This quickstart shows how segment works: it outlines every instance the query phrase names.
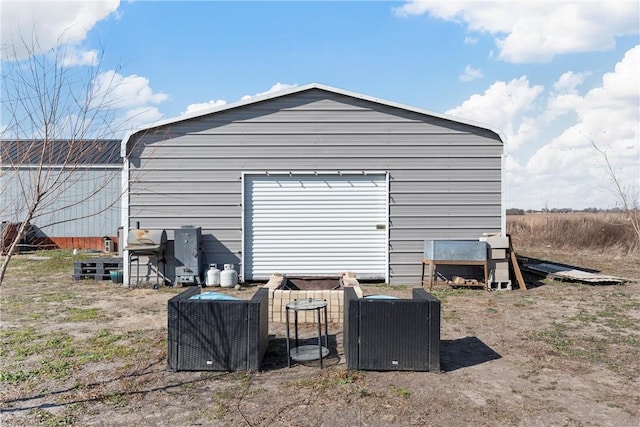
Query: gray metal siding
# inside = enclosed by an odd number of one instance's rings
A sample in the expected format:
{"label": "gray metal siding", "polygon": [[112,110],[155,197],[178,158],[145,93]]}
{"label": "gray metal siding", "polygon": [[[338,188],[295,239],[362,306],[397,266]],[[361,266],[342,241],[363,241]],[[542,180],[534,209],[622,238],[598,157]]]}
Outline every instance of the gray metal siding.
{"label": "gray metal siding", "polygon": [[[52,237],[90,237],[115,236],[120,225],[120,213],[121,173],[119,169],[94,167],[90,169],[78,168],[72,172],[61,172],[71,174],[65,183],[54,191],[46,195],[35,218],[30,222],[42,231],[41,235]],[[20,222],[25,218],[27,209],[22,189],[28,190],[35,182],[34,169],[23,167],[15,169],[3,169],[0,179],[0,208],[1,221]],[[28,198],[27,202],[32,202],[34,198]],[[52,170],[56,175],[58,170]]]}
{"label": "gray metal siding", "polygon": [[390,250],[391,284],[418,284],[423,240],[437,238],[478,238],[484,232],[500,232],[502,208],[501,160],[504,146],[498,135],[490,130],[316,89],[248,105],[172,124],[137,135],[131,140],[129,213],[131,227],[139,220],[142,227],[171,229],[186,225],[202,226],[207,262],[240,264],[242,236],[242,172],[283,171],[344,171],[375,170],[389,172]]}
{"label": "gray metal siding", "polygon": [[122,165],[120,154],[120,140],[107,139],[75,140],[34,140],[28,139],[26,140],[0,140],[0,155],[3,165],[10,165],[17,167],[24,165],[37,165],[41,163],[48,165],[65,165],[72,167],[83,165]]}

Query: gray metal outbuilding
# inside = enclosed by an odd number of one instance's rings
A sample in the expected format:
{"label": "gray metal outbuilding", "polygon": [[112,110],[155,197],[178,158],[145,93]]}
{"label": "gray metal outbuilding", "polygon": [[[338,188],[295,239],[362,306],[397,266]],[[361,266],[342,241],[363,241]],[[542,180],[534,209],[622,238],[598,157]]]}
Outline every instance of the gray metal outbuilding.
{"label": "gray metal outbuilding", "polygon": [[385,281],[392,284],[419,284],[424,239],[477,239],[484,233],[505,232],[504,187],[504,142],[499,132],[486,126],[318,84],[310,84],[150,125],[127,136],[121,143],[124,159],[123,182],[127,184],[122,221],[123,228],[167,229],[169,240],[173,239],[172,230],[187,225],[202,228],[203,251],[207,263],[235,264],[243,281],[266,280],[274,271],[290,275],[334,275],[342,271],[354,271],[358,278]]}
{"label": "gray metal outbuilding", "polygon": [[122,160],[120,156],[120,140],[106,139],[74,140],[0,140],[0,218],[4,224],[16,224],[23,221],[42,187],[48,189],[41,197],[39,207],[30,223],[34,228],[34,235],[31,243],[35,246],[100,250],[104,248],[103,237],[116,238],[118,228],[121,222],[121,192]]}

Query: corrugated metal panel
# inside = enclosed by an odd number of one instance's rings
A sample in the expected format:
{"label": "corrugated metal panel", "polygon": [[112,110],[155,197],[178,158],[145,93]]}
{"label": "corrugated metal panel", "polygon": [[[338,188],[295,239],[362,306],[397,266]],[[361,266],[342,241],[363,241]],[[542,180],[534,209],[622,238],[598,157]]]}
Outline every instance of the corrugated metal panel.
{"label": "corrugated metal panel", "polygon": [[[178,162],[174,159],[150,159],[145,162],[144,175],[151,174],[150,168],[156,167],[162,170],[167,170],[173,168],[181,168],[183,176],[188,176],[192,172],[219,170],[228,171],[249,171],[258,167],[268,168],[272,170],[281,170],[285,168],[287,163],[297,169],[313,171],[318,170],[350,170],[377,169],[396,170],[399,174],[404,169],[416,169],[434,167],[446,174],[457,177],[460,182],[465,181],[465,176],[460,173],[465,173],[464,166],[468,164],[468,168],[477,167],[477,163],[481,163],[485,167],[495,167],[495,157],[490,157],[486,159],[469,157],[465,158],[460,157],[449,163],[458,163],[462,166],[443,167],[443,163],[450,161],[439,158],[401,157],[394,157],[392,149],[387,149],[387,156],[370,157],[365,153],[359,157],[347,158],[330,155],[309,155],[312,157],[305,157],[299,154],[295,156],[278,158],[267,156],[263,158],[260,154],[262,150],[244,151],[239,149],[236,157],[220,158],[202,158],[182,159]],[[470,181],[476,180],[473,174],[467,174],[466,179]],[[304,150],[306,147],[299,147],[295,150]],[[189,170],[185,170],[185,165],[189,165]],[[268,152],[268,147],[263,149]]]}
{"label": "corrugated metal panel", "polygon": [[244,230],[245,240],[244,273],[247,280],[268,279],[275,271],[292,275],[335,275],[342,271],[355,271],[360,278],[386,279],[387,217],[387,193],[386,176],[354,175],[346,176],[324,175],[301,175],[285,176],[245,175],[245,225]]}
{"label": "corrugated metal panel", "polygon": [[[242,231],[242,173],[265,170],[325,172],[375,170],[389,172],[389,243],[392,256],[395,243],[402,246],[402,252],[392,257],[390,282],[396,284],[418,284],[423,240],[438,238],[467,239],[476,238],[486,232],[500,231],[502,207],[502,184],[501,180],[503,144],[498,135],[490,130],[320,90],[310,90],[169,125],[137,134],[131,142],[130,182],[132,186],[129,202],[130,222],[140,220],[143,226],[168,228],[189,224],[203,227],[203,235],[210,238],[204,249],[219,263],[240,263]],[[316,112],[322,121],[312,120]]]}
{"label": "corrugated metal panel", "polygon": [[[116,236],[120,221],[121,171],[120,140],[2,140],[0,150],[2,169],[0,173],[0,220],[11,222],[21,222],[25,217],[29,206],[35,199],[34,186],[40,174],[41,185],[52,187],[43,197],[31,223],[38,228],[38,237],[73,238]],[[43,170],[37,167],[40,162],[44,162]]]}
{"label": "corrugated metal panel", "polygon": [[65,164],[71,167],[78,165],[122,165],[120,154],[120,140],[103,139],[91,140],[0,140],[0,156],[3,165],[11,165],[15,167],[22,165],[37,165],[41,163],[48,165],[60,165]]}
{"label": "corrugated metal panel", "polygon": [[[396,156],[401,157],[413,156],[426,157],[437,157],[451,159],[488,156],[489,154],[484,147],[469,145],[454,145],[445,147],[420,145],[422,146],[402,146],[392,147]],[[308,154],[312,156],[329,157],[339,156],[346,158],[362,158],[363,154],[372,159],[386,157],[384,152],[380,150],[373,150],[372,146],[366,146],[367,152],[363,153],[364,146],[337,146],[333,147],[315,144],[308,148]],[[202,158],[190,150],[184,150],[188,147],[167,147],[164,151],[153,154],[153,159],[167,159],[171,160],[182,159],[197,161]],[[292,152],[290,146],[271,146],[268,151],[260,154],[262,158],[275,158],[279,159],[286,158],[305,158],[306,153]],[[211,156],[215,158],[234,158],[239,150],[245,150],[250,155],[255,147],[241,146],[231,148],[221,147],[214,151],[201,149],[203,156]],[[384,149],[388,149],[390,145],[384,145]]]}
{"label": "corrugated metal panel", "polygon": [[[222,154],[226,155],[233,154],[234,150],[239,148],[272,147],[294,147],[302,145],[317,145],[320,141],[323,147],[345,147],[345,140],[338,134],[330,134],[323,132],[314,134],[301,132],[287,135],[266,133],[263,129],[262,134],[240,134],[230,133],[223,138],[217,138],[221,135],[216,135],[215,144],[212,144],[213,139],[202,138],[207,134],[203,132],[197,133],[188,133],[162,142],[163,150],[159,151],[149,151],[144,153],[145,157],[163,156],[169,153],[179,152],[184,148],[189,149],[198,147],[205,155],[209,156]],[[428,135],[430,138],[410,138],[407,134],[402,146],[423,146],[440,147],[440,152],[446,152],[445,146],[474,146],[477,135],[469,133],[437,132],[426,133],[422,132],[418,135]],[[349,146],[356,147],[376,147],[395,146],[397,137],[392,133],[386,132],[381,134],[355,134],[349,135]],[[306,124],[301,123],[298,130],[306,128]]]}
{"label": "corrugated metal panel", "polygon": [[[93,168],[88,170],[80,168],[73,171],[56,171],[54,175],[60,173],[64,176],[60,180],[61,184],[45,195],[36,214],[31,223],[41,230],[41,235],[53,237],[92,237],[115,236],[120,223],[120,199],[121,187],[119,170]],[[35,196],[24,195],[23,190],[31,194],[30,186],[35,185],[36,179],[33,171],[20,169],[9,173],[3,173],[0,177],[0,214],[2,221],[19,222],[24,219],[29,203],[33,202]]]}

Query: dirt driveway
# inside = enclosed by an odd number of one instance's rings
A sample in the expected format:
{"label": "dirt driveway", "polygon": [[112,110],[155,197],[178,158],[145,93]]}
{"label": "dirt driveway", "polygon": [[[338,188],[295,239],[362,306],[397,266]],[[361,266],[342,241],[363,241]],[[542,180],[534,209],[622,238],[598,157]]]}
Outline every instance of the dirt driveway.
{"label": "dirt driveway", "polygon": [[[287,369],[282,324],[270,324],[271,343],[261,372],[171,372],[166,370],[166,301],[180,289],[129,289],[107,282],[72,282],[64,272],[35,276],[30,262],[18,262],[6,284],[0,289],[2,309],[1,388],[2,426],[49,425],[116,426],[189,426],[194,425],[281,426],[538,425],[640,426],[640,283],[618,286],[590,286],[528,279],[529,291],[484,292],[478,289],[441,289],[435,294],[442,299],[442,373],[392,372],[347,372],[341,346],[342,324],[329,325],[334,350],[326,367],[298,365]],[[410,288],[364,287],[365,292],[409,296]],[[246,288],[235,292],[247,298],[256,288]]]}

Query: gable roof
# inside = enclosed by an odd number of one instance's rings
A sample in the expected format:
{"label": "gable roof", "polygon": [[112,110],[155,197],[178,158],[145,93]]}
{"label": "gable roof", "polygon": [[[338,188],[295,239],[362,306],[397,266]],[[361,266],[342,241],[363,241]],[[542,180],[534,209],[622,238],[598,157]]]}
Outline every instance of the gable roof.
{"label": "gable roof", "polygon": [[3,165],[38,165],[42,159],[45,165],[121,165],[120,148],[121,140],[110,139],[86,140],[0,140],[0,157]]}
{"label": "gable roof", "polygon": [[152,123],[128,133],[122,141],[122,147],[123,157],[125,155],[128,142],[135,134],[156,128],[232,109],[280,97],[315,89],[321,90],[387,106],[421,114],[432,117],[468,125],[474,127],[488,130],[498,135],[503,144],[506,140],[501,132],[489,125],[474,121],[455,117],[397,103],[325,85],[318,83],[312,83],[304,85],[290,88],[279,91],[253,97],[232,103],[200,110],[194,112]]}

